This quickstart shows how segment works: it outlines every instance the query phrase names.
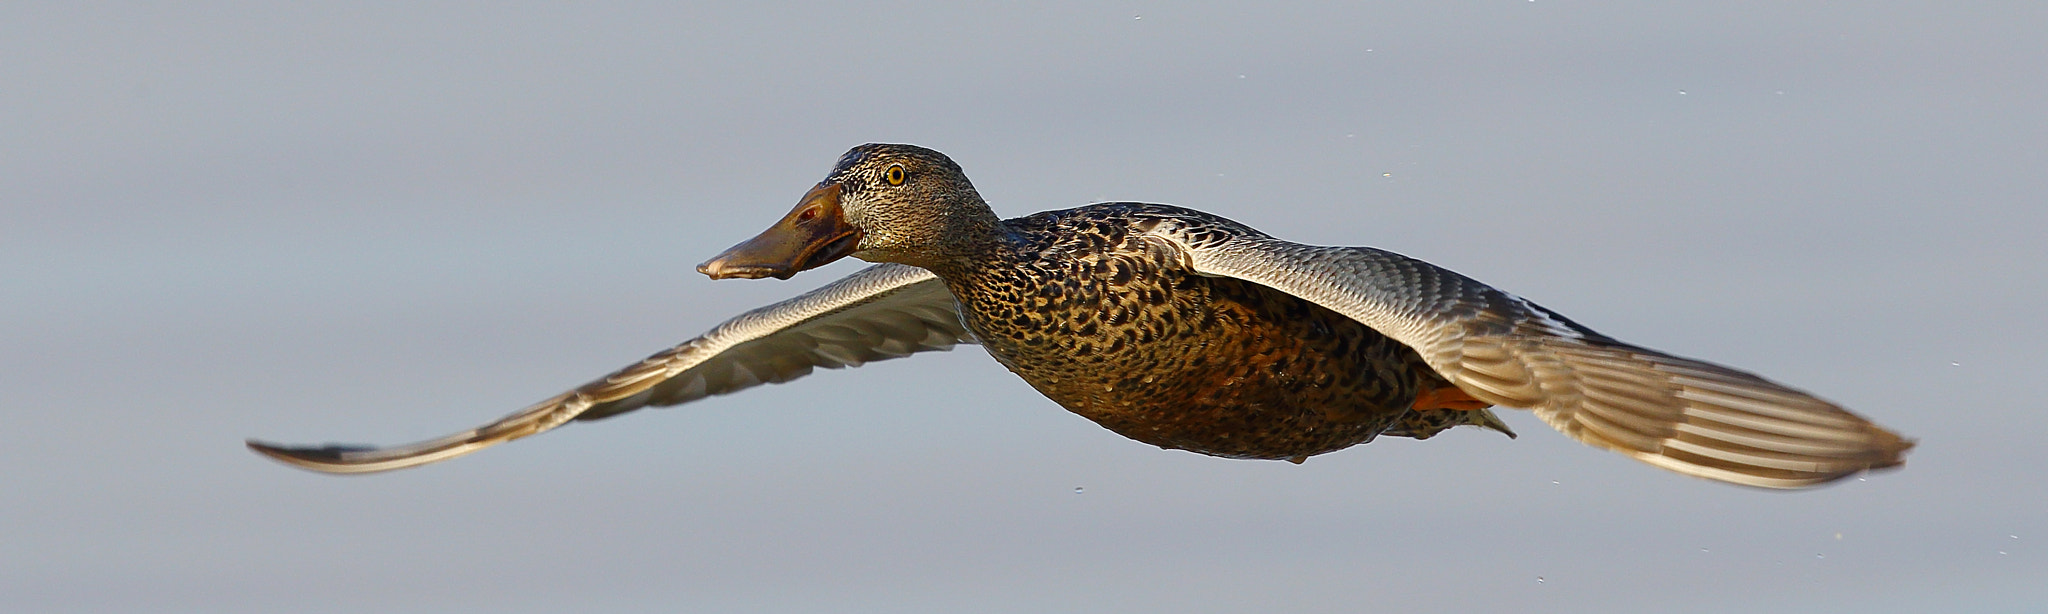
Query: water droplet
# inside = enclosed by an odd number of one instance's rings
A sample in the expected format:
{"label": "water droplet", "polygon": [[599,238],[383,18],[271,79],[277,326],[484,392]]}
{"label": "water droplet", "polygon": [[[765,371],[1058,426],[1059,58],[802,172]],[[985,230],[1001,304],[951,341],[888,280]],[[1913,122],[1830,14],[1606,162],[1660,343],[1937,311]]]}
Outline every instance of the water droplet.
{"label": "water droplet", "polygon": [[1083,494],[1086,488],[1078,486],[1073,489],[1073,494]]}
{"label": "water droplet", "polygon": [[1824,554],[1820,554],[1818,553],[1815,555],[1816,559],[1823,559],[1825,558]]}
{"label": "water droplet", "polygon": [[1837,532],[1833,535],[1835,540],[1839,541],[1843,539],[1843,535],[1841,532]]}
{"label": "water droplet", "polygon": [[1345,138],[1355,138],[1355,133],[1345,134]]}
{"label": "water droplet", "polygon": [[1391,177],[1391,173],[1383,173],[1383,177]]}
{"label": "water droplet", "polygon": [[1546,583],[1545,577],[1539,575],[1536,579],[1537,584],[1542,584]]}
{"label": "water droplet", "polygon": [[2009,535],[2010,540],[2011,539],[2019,539],[2019,537],[2015,534],[2013,535]]}
{"label": "water droplet", "polygon": [[1699,549],[1701,553],[1708,553],[1711,551],[1707,548],[1703,547]]}
{"label": "water droplet", "polygon": [[1245,79],[1247,75],[1241,74],[1236,76],[1239,79]]}
{"label": "water droplet", "polygon": [[1956,361],[1952,361],[1951,364],[1952,367],[1959,367],[1960,363]]}
{"label": "water droplet", "polygon": [[1680,89],[1676,92],[1680,95],[1686,95],[1689,93],[1685,90]]}
{"label": "water droplet", "polygon": [[2007,555],[2007,551],[2001,550],[1997,552],[2000,555]]}
{"label": "water droplet", "polygon": [[1554,485],[1560,485],[1560,481],[1554,479],[1551,483]]}
{"label": "water droplet", "polygon": [[1777,95],[1783,95],[1785,92],[1782,90],[1776,90],[1775,93]]}
{"label": "water droplet", "polygon": [[1142,20],[1142,15],[1134,15],[1134,20]]}

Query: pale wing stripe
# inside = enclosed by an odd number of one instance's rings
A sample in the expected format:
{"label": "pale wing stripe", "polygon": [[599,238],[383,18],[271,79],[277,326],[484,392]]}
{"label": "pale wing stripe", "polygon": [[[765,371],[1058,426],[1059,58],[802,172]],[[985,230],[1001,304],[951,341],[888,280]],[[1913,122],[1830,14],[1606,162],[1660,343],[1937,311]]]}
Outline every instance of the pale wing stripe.
{"label": "pale wing stripe", "polygon": [[1748,395],[1730,391],[1723,385],[1677,380],[1684,387],[1678,395],[1682,398],[1786,421],[1841,428],[1856,425],[1857,421],[1846,417],[1825,414],[1813,411],[1819,405],[1811,403],[1790,401],[1777,403],[1760,400]]}
{"label": "pale wing stripe", "polygon": [[1756,449],[1773,450],[1820,456],[1836,456],[1853,455],[1858,452],[1858,447],[1847,445],[1840,441],[1801,439],[1752,431],[1747,432],[1722,428],[1712,428],[1695,423],[1683,423],[1676,426],[1679,433],[1700,437],[1711,438]]}
{"label": "pale wing stripe", "polygon": [[650,405],[671,405],[771,382],[783,382],[810,373],[816,367],[850,366],[973,342],[958,320],[957,304],[943,284],[927,271],[900,265],[877,265],[795,298],[744,313],[683,344],[482,427],[423,442],[387,448],[339,445],[288,447],[249,441],[251,449],[296,466],[332,473],[365,473],[410,467],[464,455],[489,446],[543,432],[572,420],[604,417]]}
{"label": "pale wing stripe", "polygon": [[1671,395],[1654,390],[1642,388],[1600,385],[1590,382],[1578,391],[1589,399],[1587,400],[1615,406],[1634,406],[1657,405],[1669,403]]}
{"label": "pale wing stripe", "polygon": [[[1690,416],[1721,424],[1748,429],[1752,431],[1774,433],[1791,438],[1801,438],[1809,440],[1840,438],[1839,432],[1822,427],[1814,426],[1799,422],[1788,422],[1763,418],[1737,411],[1701,405],[1687,406],[1686,413]],[[1846,438],[1842,441],[1858,441],[1854,438]]]}
{"label": "pale wing stripe", "polygon": [[1680,439],[1670,439],[1662,444],[1681,451],[1724,460],[1736,466],[1752,466],[1773,468],[1796,472],[1815,472],[1825,470],[1829,464],[1813,461],[1805,461],[1794,458],[1762,454],[1753,454],[1732,448],[1707,446]]}
{"label": "pale wing stripe", "polygon": [[1745,374],[1705,372],[1701,371],[1672,369],[1669,361],[1654,361],[1660,371],[1692,372],[1687,375],[1681,375],[1671,378],[1672,383],[1697,389],[1705,394],[1716,394],[1768,403],[1799,405],[1812,405],[1820,403],[1811,397],[1774,386]]}
{"label": "pale wing stripe", "polygon": [[1631,365],[1610,360],[1596,362],[1574,361],[1574,370],[1583,375],[1588,384],[1619,392],[1641,391],[1655,396],[1645,398],[1668,399],[1674,392],[1667,389],[1670,382],[1655,372],[1642,371],[1640,365]]}
{"label": "pale wing stripe", "polygon": [[1624,451],[1632,458],[1660,468],[1696,477],[1765,488],[1788,489],[1807,487],[1823,482],[1808,477],[1786,476],[1781,473],[1771,474],[1748,471],[1738,471],[1690,462],[1676,458],[1654,454]]}
{"label": "pale wing stripe", "polygon": [[1609,403],[1593,398],[1586,398],[1581,405],[1583,415],[1594,415],[1614,424],[1624,426],[1635,432],[1652,437],[1666,437],[1676,432],[1675,426],[1682,418],[1682,411],[1657,411],[1660,406],[1637,403]]}

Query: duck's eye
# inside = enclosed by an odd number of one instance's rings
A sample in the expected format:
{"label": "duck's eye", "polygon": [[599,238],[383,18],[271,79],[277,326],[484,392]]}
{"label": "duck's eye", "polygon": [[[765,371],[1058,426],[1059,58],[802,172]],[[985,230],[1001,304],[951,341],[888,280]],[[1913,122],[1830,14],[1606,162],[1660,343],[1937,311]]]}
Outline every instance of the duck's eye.
{"label": "duck's eye", "polygon": [[906,173],[901,165],[892,165],[884,172],[883,176],[885,180],[889,185],[896,186],[902,185],[905,181]]}
{"label": "duck's eye", "polygon": [[816,218],[819,214],[819,210],[816,208],[809,208],[802,211],[798,216],[798,221],[809,221]]}

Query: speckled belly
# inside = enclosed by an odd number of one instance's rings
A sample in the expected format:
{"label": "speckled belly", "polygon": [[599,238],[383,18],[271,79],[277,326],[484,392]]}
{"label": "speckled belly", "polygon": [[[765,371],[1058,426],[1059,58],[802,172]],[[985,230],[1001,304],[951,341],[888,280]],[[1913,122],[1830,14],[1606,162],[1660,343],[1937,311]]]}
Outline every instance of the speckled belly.
{"label": "speckled belly", "polygon": [[[1160,447],[1233,458],[1298,459],[1370,441],[1408,411],[1419,385],[1420,359],[1411,350],[1346,317],[1281,292],[1240,280],[1186,275],[1116,258],[1052,278],[1062,281],[1041,286],[982,283],[954,288],[967,308],[967,322],[993,356],[1053,401],[1121,435]],[[1012,290],[971,295],[972,288],[1008,287]]]}

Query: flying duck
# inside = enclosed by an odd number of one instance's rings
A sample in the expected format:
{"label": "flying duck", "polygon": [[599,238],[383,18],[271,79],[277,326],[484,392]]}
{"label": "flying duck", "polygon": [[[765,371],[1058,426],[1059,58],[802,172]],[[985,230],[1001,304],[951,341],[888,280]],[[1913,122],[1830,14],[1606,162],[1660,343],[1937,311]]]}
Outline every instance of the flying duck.
{"label": "flying duck", "polygon": [[1678,473],[1761,488],[1801,488],[1900,463],[1912,442],[1830,402],[1740,370],[1623,343],[1522,298],[1422,261],[1374,248],[1311,246],[1278,239],[1226,218],[1168,205],[1116,201],[1004,220],[996,216],[954,161],[937,151],[909,145],[869,144],[854,148],[775,225],[697,267],[711,278],[782,278],[850,256],[877,264],[805,294],[741,314],[694,339],[476,429],[409,445],[288,447],[250,440],[250,449],[291,465],[329,473],[379,472],[441,461],[579,420],[596,420],[650,406],[674,405],[831,369],[975,343],[1053,402],[1128,438],[1165,448],[1231,458],[1301,460],[1387,436],[1425,438],[1463,424],[1511,433],[1490,407],[1526,408],[1566,436]]}

